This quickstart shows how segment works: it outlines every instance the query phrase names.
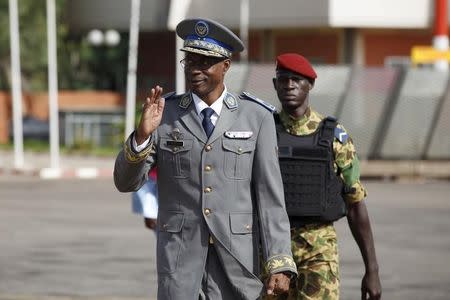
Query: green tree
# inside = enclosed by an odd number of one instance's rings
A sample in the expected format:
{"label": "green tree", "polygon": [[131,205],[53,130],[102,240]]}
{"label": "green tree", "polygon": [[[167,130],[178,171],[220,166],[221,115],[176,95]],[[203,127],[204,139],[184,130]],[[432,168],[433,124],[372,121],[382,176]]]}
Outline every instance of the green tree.
{"label": "green tree", "polygon": [[[125,85],[126,59],[127,45],[123,38],[118,47],[100,49],[90,46],[86,41],[83,33],[71,34],[67,20],[67,0],[55,0],[56,8],[58,67],[58,85],[60,89],[106,89],[123,90]],[[46,0],[18,0],[22,82],[24,91],[38,91],[47,90],[47,47]],[[9,0],[0,0],[0,90],[10,89],[10,51],[9,22]]]}
{"label": "green tree", "polygon": [[[47,88],[47,39],[46,16],[46,0],[18,0],[19,22],[21,63],[23,86],[24,90],[42,90]],[[4,89],[10,86],[9,74],[10,68],[9,5],[9,0],[0,0],[0,66],[3,76],[2,84],[1,88]],[[67,36],[68,30],[66,25],[62,22],[64,9],[66,0],[55,0],[56,6],[58,24],[57,29],[57,37],[59,43]]]}

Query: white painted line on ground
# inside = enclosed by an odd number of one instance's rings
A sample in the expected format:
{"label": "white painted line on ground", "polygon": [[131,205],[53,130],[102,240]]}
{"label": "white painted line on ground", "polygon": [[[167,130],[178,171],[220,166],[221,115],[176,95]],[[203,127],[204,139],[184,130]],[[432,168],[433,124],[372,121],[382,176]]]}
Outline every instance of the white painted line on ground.
{"label": "white painted line on ground", "polygon": [[58,168],[44,168],[40,170],[39,173],[40,178],[45,179],[56,179],[61,178],[62,174],[62,170]]}
{"label": "white painted line on ground", "polygon": [[97,168],[79,168],[75,170],[75,177],[86,179],[95,178],[99,176],[99,172]]}

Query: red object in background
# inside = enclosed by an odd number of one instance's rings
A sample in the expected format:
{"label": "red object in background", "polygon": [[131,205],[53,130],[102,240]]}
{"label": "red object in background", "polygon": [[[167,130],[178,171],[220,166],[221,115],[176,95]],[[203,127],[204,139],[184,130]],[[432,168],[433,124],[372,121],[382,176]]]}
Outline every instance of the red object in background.
{"label": "red object in background", "polygon": [[448,33],[448,29],[447,24],[448,26],[447,13],[447,0],[435,0],[435,14],[434,31],[434,35],[437,36],[446,36]]}
{"label": "red object in background", "polygon": [[148,174],[151,179],[155,181],[156,181],[157,177],[157,168],[155,167],[153,168],[149,171],[149,174]]}

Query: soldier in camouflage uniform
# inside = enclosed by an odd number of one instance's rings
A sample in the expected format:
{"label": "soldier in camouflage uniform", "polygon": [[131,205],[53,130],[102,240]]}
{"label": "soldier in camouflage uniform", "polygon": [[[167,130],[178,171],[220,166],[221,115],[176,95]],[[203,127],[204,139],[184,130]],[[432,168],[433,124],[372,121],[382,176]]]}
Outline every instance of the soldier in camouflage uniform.
{"label": "soldier in camouflage uniform", "polygon": [[[336,232],[332,221],[307,221],[297,226],[290,215],[291,225],[292,250],[298,269],[298,280],[292,285],[288,295],[282,295],[277,298],[269,296],[265,299],[339,299],[339,263]],[[359,163],[353,142],[342,125],[336,124],[334,132],[334,138],[332,144],[334,170],[348,188],[346,193],[342,193],[342,197],[345,202],[342,207],[347,208],[347,217],[349,226],[362,254],[366,271],[361,284],[362,299],[381,299],[381,286],[378,273],[378,267],[368,213],[363,199],[368,195],[360,180],[360,174]],[[314,134],[319,128],[324,117],[309,106],[309,92],[313,87],[317,75],[308,61],[301,55],[289,53],[277,56],[277,76],[272,80],[283,108],[277,117],[281,129],[294,136],[306,136]]]}

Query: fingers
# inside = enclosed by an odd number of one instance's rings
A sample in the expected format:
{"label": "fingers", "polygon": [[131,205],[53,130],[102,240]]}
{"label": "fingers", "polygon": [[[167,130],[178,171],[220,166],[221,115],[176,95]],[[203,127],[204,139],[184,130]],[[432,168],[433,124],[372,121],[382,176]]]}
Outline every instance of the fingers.
{"label": "fingers", "polygon": [[270,277],[267,284],[266,291],[268,295],[272,295],[274,294],[274,290],[276,285],[276,280],[274,276],[270,276]]}
{"label": "fingers", "polygon": [[[369,298],[367,299],[373,300],[377,300],[381,299],[381,294],[380,292],[376,292],[370,291],[369,294]],[[365,297],[364,299],[366,299]]]}
{"label": "fingers", "polygon": [[161,96],[163,92],[163,88],[158,85],[156,87],[151,89],[150,92],[149,96],[147,97],[142,105],[142,109],[144,110],[149,107],[153,104],[157,104],[158,109],[162,109],[164,107],[164,103],[161,103]]}
{"label": "fingers", "polygon": [[277,280],[276,285],[274,291],[274,293],[279,294],[283,294],[288,292],[289,288],[289,284],[290,282],[288,278],[286,277],[282,277],[278,279]]}
{"label": "fingers", "polygon": [[157,220],[156,219],[148,218],[144,218],[145,226],[149,229],[155,229],[157,224]]}
{"label": "fingers", "polygon": [[160,100],[163,90],[158,84],[156,87],[151,89],[151,97],[154,103]]}
{"label": "fingers", "polygon": [[266,283],[266,291],[267,295],[275,295],[273,296],[284,294],[288,292],[289,290],[290,278],[288,275],[281,273],[275,273],[277,274],[272,274]]}
{"label": "fingers", "polygon": [[150,91],[150,95],[148,96],[146,100],[147,104],[151,104],[156,103],[161,99],[162,91],[163,93],[163,88],[158,85],[156,87],[151,89]]}
{"label": "fingers", "polygon": [[155,89],[155,97],[158,101],[160,99],[163,91],[163,88],[157,85]]}
{"label": "fingers", "polygon": [[165,104],[165,99],[163,98],[161,98],[158,103],[158,111],[163,111]]}
{"label": "fingers", "polygon": [[374,291],[376,292],[369,290],[362,290],[361,297],[362,300],[368,300],[366,299],[373,300],[379,300],[381,297],[381,293]]}

